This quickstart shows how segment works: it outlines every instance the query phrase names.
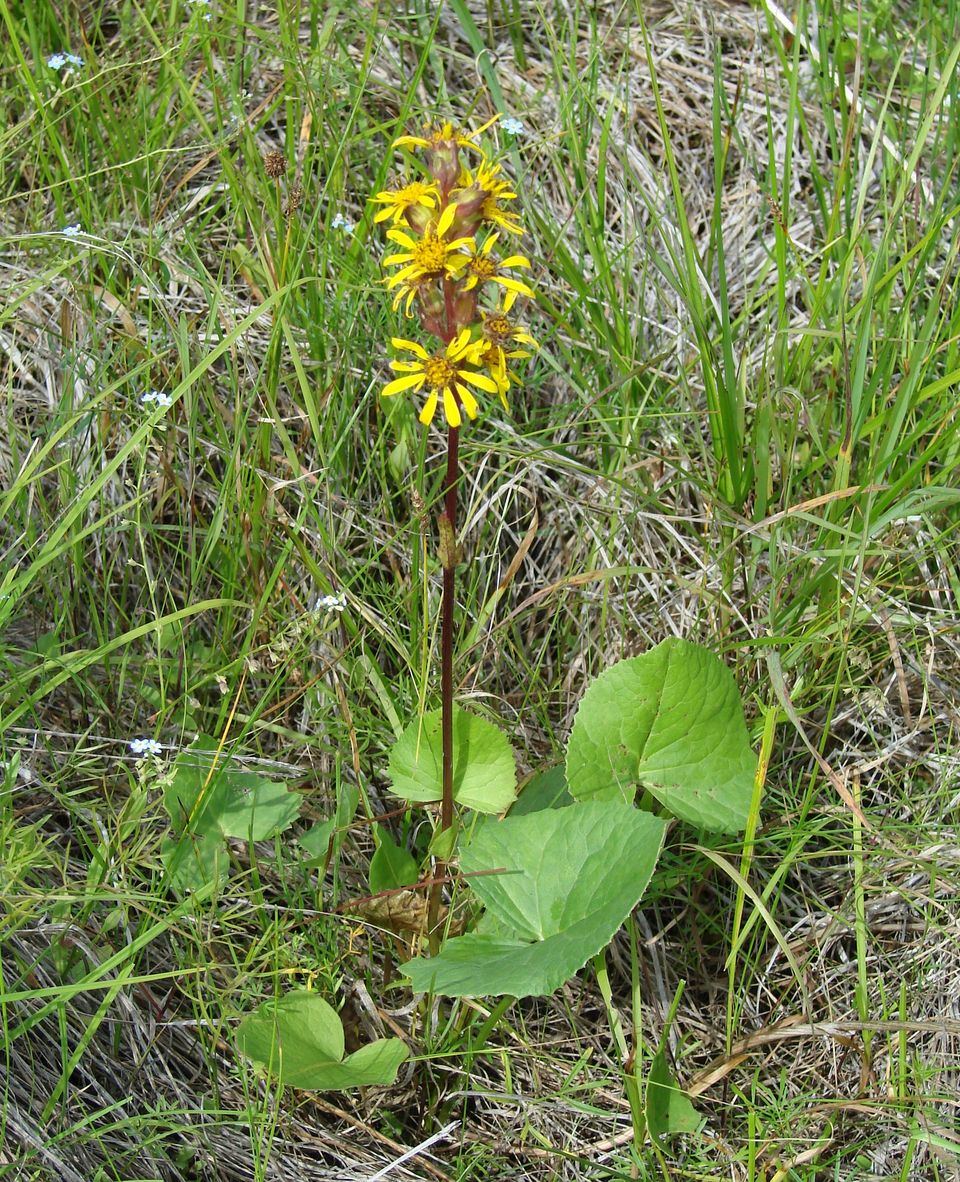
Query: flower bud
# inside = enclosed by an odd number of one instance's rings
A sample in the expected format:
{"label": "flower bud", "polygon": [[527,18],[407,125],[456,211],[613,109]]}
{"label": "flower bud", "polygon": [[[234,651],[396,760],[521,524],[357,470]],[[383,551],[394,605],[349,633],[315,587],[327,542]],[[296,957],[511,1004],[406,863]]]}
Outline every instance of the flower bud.
{"label": "flower bud", "polygon": [[477,303],[477,288],[467,292],[458,292],[453,304],[453,314],[458,332],[462,328],[470,327],[476,323]]}
{"label": "flower bud", "polygon": [[425,164],[429,173],[439,185],[442,193],[447,194],[456,182],[460,174],[459,153],[456,138],[435,139],[425,152]]}

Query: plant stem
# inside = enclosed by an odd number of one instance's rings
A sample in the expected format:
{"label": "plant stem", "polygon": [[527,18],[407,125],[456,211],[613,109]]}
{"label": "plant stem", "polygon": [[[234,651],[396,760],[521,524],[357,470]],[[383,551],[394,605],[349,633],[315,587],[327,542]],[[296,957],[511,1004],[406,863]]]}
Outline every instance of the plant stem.
{"label": "plant stem", "polygon": [[[439,522],[441,564],[443,572],[441,630],[441,690],[442,788],[440,827],[441,834],[452,828],[454,819],[453,796],[453,662],[457,551],[456,539],[459,468],[459,429],[448,424],[447,439],[447,466],[444,491],[444,509]],[[430,893],[428,912],[428,928],[431,953],[436,954],[440,947],[439,917],[443,882],[446,872],[446,859],[438,856],[434,869],[435,882]],[[444,288],[447,326],[446,341],[452,340],[455,332],[452,287],[445,279]]]}
{"label": "plant stem", "polygon": [[456,554],[457,488],[459,472],[459,429],[451,426],[448,430],[448,448],[445,499],[446,532],[450,538],[451,553],[443,553],[443,582],[441,640],[442,759],[441,831],[450,828],[453,822],[453,661],[455,602]]}

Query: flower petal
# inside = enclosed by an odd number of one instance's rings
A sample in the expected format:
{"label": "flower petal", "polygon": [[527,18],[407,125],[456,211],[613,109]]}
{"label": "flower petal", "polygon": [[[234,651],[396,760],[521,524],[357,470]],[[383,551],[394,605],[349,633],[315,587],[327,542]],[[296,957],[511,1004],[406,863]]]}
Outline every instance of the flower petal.
{"label": "flower petal", "polygon": [[483,374],[464,370],[459,370],[458,376],[461,380],[469,382],[473,385],[489,393],[497,393],[497,385],[495,381]]}
{"label": "flower petal", "polygon": [[430,424],[434,416],[436,410],[438,399],[437,391],[433,391],[427,399],[418,417],[420,422],[425,426]]}
{"label": "flower petal", "polygon": [[384,397],[388,397],[409,389],[414,388],[419,389],[423,384],[425,380],[425,375],[421,372],[416,374],[409,374],[395,379],[382,388],[381,393]]}
{"label": "flower petal", "polygon": [[386,236],[389,240],[397,243],[408,250],[414,250],[416,246],[416,241],[408,234],[402,230],[396,228],[392,228],[387,231]]}
{"label": "flower petal", "polygon": [[520,266],[530,268],[531,264],[529,260],[523,256],[517,255],[513,255],[505,259],[499,264],[501,268],[507,268]]}
{"label": "flower petal", "polygon": [[457,214],[458,207],[455,203],[451,202],[444,209],[438,221],[436,228],[437,237],[442,237],[449,229],[453,223]]}
{"label": "flower petal", "polygon": [[443,391],[443,403],[445,416],[449,425],[455,428],[459,428],[462,423],[462,418],[453,393],[450,387],[445,387]]}
{"label": "flower petal", "polygon": [[498,276],[492,277],[494,283],[498,284],[504,288],[528,297],[533,297],[534,293],[532,289],[526,284],[520,281],[507,276]]}
{"label": "flower petal", "polygon": [[470,339],[471,335],[469,328],[463,328],[453,340],[448,343],[445,356],[450,360],[459,360],[471,347],[471,343]]}
{"label": "flower petal", "polygon": [[395,348],[412,352],[423,361],[429,360],[429,354],[418,342],[409,340],[403,338],[391,337],[391,345]]}
{"label": "flower petal", "polygon": [[467,387],[457,382],[456,388],[463,407],[470,419],[476,419],[479,407],[476,399]]}

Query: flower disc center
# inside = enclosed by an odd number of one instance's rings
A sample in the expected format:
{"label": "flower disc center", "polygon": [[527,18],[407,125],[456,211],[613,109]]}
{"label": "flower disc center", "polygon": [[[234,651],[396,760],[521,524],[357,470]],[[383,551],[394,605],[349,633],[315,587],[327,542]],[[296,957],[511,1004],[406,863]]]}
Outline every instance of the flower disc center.
{"label": "flower disc center", "polygon": [[456,372],[451,364],[442,356],[435,356],[424,363],[423,368],[427,383],[433,390],[440,390],[452,385],[456,376]]}
{"label": "flower disc center", "polygon": [[417,244],[415,250],[415,263],[423,272],[432,274],[444,271],[447,252],[446,246],[435,235],[429,235]]}
{"label": "flower disc center", "polygon": [[513,326],[510,320],[503,316],[493,316],[486,319],[483,326],[483,335],[490,341],[497,344],[501,344],[511,340],[513,330]]}

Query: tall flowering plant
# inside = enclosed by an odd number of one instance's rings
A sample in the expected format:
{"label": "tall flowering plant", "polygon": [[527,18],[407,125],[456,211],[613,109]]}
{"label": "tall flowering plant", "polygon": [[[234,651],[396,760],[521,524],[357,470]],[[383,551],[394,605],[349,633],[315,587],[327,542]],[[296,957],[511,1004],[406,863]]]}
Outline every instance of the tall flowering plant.
{"label": "tall flowering plant", "polygon": [[[390,342],[399,355],[389,363],[395,375],[381,390],[386,398],[409,391],[423,397],[419,420],[428,427],[441,408],[446,425],[447,461],[443,511],[438,522],[443,585],[441,636],[442,762],[441,831],[453,826],[453,665],[459,432],[465,419],[476,419],[483,395],[495,396],[509,412],[509,392],[518,382],[513,363],[530,356],[529,349],[537,347],[534,337],[511,316],[517,299],[535,294],[517,272],[530,271],[530,261],[522,254],[502,249],[525,232],[513,204],[517,197],[500,165],[487,157],[476,141],[495,119],[472,132],[457,131],[450,122],[426,129],[422,136],[402,135],[392,146],[416,150],[422,171],[397,188],[376,193],[376,222],[389,224],[385,236],[396,249],[383,260],[390,273],[385,283],[393,298],[393,308],[419,323],[428,343],[396,336]],[[435,931],[444,867],[440,864],[431,893],[429,927]]]}

